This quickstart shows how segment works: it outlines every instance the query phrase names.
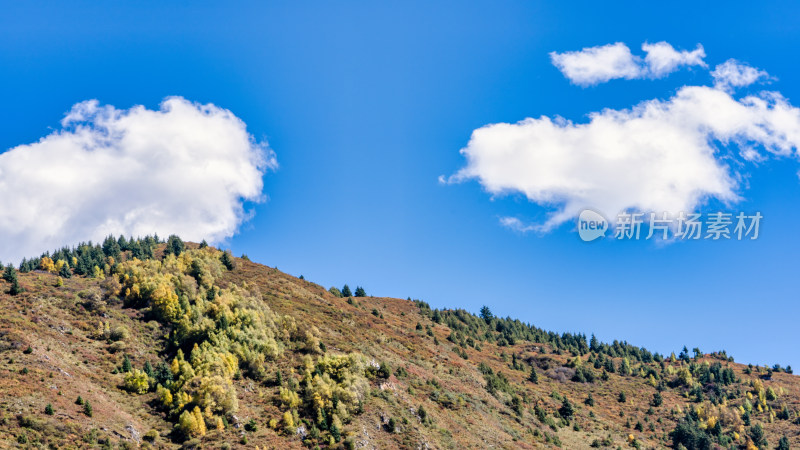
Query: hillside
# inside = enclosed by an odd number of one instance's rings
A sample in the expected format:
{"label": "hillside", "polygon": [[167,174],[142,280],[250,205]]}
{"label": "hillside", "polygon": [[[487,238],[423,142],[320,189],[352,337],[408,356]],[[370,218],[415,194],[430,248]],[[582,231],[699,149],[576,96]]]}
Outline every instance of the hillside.
{"label": "hillside", "polygon": [[83,245],[24,261],[19,271],[7,269],[0,288],[0,448],[257,448],[587,448],[591,447],[686,448],[800,448],[800,382],[789,369],[756,367],[736,363],[723,352],[682,351],[677,355],[659,355],[623,342],[605,344],[583,335],[550,333],[515,320],[495,318],[487,307],[480,317],[461,310],[432,310],[424,301],[364,296],[353,297],[201,244],[184,243],[172,236],[169,241],[109,239],[101,245]]}

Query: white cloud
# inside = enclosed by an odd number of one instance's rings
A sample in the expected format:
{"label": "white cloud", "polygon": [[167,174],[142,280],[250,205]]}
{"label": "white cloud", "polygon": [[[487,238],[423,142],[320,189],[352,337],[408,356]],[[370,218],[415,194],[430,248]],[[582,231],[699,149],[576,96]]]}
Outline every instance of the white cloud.
{"label": "white cloud", "polygon": [[[555,209],[546,222],[536,228],[545,231],[576,216],[583,208],[590,207],[612,216],[626,209],[674,213],[693,210],[708,199],[713,198],[726,202],[738,202],[739,172],[728,164],[718,144],[737,144],[759,154],[796,155],[800,140],[800,110],[792,106],[777,92],[736,99],[723,90],[702,86],[682,87],[671,99],[645,101],[630,109],[620,110],[608,109],[590,114],[589,123],[575,123],[556,117],[529,118],[514,124],[504,123],[488,125],[474,131],[467,146],[461,150],[467,161],[467,165],[446,181],[455,183],[476,178],[490,194],[523,193],[530,201]],[[533,229],[514,218],[506,218],[500,222],[505,226],[524,231]]]}
{"label": "white cloud", "polygon": [[538,229],[539,227],[535,225],[527,224],[523,223],[519,218],[509,216],[499,217],[500,224],[503,226],[518,232],[525,233]]}
{"label": "white cloud", "polygon": [[768,73],[743,63],[738,62],[734,58],[729,60],[715,67],[711,74],[714,80],[715,86],[723,90],[731,91],[735,88],[748,86],[762,79],[769,79]]}
{"label": "white cloud", "polygon": [[561,53],[555,52],[550,53],[551,61],[569,80],[578,85],[585,86],[602,83],[615,79],[660,78],[673,72],[682,66],[707,66],[703,60],[705,53],[703,48],[700,44],[694,51],[676,51],[673,46],[666,42],[659,42],[654,44],[644,43],[641,48],[646,54],[644,58],[632,54],[629,48],[622,41],[612,44],[586,48],[579,51],[573,51]]}
{"label": "white cloud", "polygon": [[174,232],[189,240],[205,239],[216,242],[233,235],[246,217],[243,202],[262,200],[262,177],[266,169],[278,167],[274,155],[265,142],[256,142],[246,130],[246,124],[229,111],[210,104],[200,105],[178,97],[164,99],[159,110],[149,110],[141,106],[120,110],[91,101],[76,104],[62,121],[62,128],[32,144],[18,146],[0,154],[0,197],[4,201],[0,213],[0,258],[16,260],[64,245],[72,245],[84,240],[99,240],[111,233],[138,236],[155,233],[165,236]]}
{"label": "white cloud", "polygon": [[677,51],[668,43],[663,41],[653,44],[646,43],[642,45],[642,49],[646,52],[645,62],[650,76],[655,77],[662,77],[676,70],[681,66],[696,66],[707,67],[703,59],[706,55],[702,46],[698,44],[697,48],[692,51]]}
{"label": "white cloud", "polygon": [[552,63],[569,79],[574,83],[583,86],[596,84],[619,78],[633,79],[641,76],[641,64],[639,58],[633,56],[630,50],[624,43],[618,43],[595,47],[585,48],[580,51],[575,51],[560,53],[554,52],[550,53]]}

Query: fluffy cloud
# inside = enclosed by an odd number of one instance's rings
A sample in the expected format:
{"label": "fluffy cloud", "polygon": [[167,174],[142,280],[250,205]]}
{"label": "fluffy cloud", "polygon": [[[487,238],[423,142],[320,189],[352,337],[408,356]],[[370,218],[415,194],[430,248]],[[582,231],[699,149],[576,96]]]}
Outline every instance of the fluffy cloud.
{"label": "fluffy cloud", "polygon": [[711,74],[714,80],[715,87],[728,91],[732,91],[736,88],[748,86],[755,83],[760,80],[769,78],[768,73],[748,65],[739,62],[734,59],[729,60],[715,67]]}
{"label": "fluffy cloud", "polygon": [[4,206],[0,213],[0,258],[16,260],[64,245],[90,239],[96,241],[111,233],[137,236],[155,233],[165,236],[173,232],[187,239],[218,241],[233,235],[246,217],[243,202],[262,200],[262,177],[266,170],[277,166],[274,154],[264,142],[256,142],[246,129],[245,123],[229,111],[213,105],[200,105],[178,97],[164,99],[159,110],[149,110],[139,105],[125,111],[91,101],[76,104],[62,121],[62,128],[32,144],[21,145],[0,154],[0,195]]}
{"label": "fluffy cloud", "polygon": [[660,42],[653,44],[646,43],[642,45],[642,49],[646,54],[644,58],[633,55],[628,47],[623,42],[587,48],[581,50],[561,53],[550,52],[551,62],[569,79],[574,83],[583,86],[598,84],[614,79],[658,78],[665,76],[683,66],[706,66],[703,60],[705,53],[703,47],[699,45],[692,51],[676,51],[673,46],[666,42]]}
{"label": "fluffy cloud", "polygon": [[578,51],[560,53],[554,52],[550,53],[552,63],[568,78],[573,82],[580,85],[590,85],[600,83],[619,78],[631,79],[640,77],[642,72],[640,60],[633,56],[630,50],[624,43],[618,43],[588,48]]}
{"label": "fluffy cloud", "polygon": [[545,223],[535,226],[526,225],[515,218],[501,218],[503,225],[522,231],[534,229],[546,231],[577,215],[581,209],[591,207],[610,216],[627,209],[674,213],[693,210],[709,198],[730,202],[738,201],[737,188],[741,179],[736,166],[727,164],[721,149],[730,143],[757,155],[796,155],[800,140],[800,110],[792,106],[779,93],[765,93],[738,99],[723,90],[705,86],[686,86],[669,99],[645,101],[630,109],[620,110],[608,109],[590,114],[588,123],[575,123],[559,118],[529,118],[514,124],[504,123],[488,125],[474,131],[467,146],[461,150],[468,164],[446,181],[455,182],[476,179],[491,194],[523,193],[531,202],[556,208]]}
{"label": "fluffy cloud", "polygon": [[653,77],[662,77],[676,70],[681,66],[695,66],[707,67],[703,59],[706,55],[702,46],[698,45],[696,49],[692,51],[676,51],[668,42],[660,42],[653,44],[643,43],[642,48],[646,53],[645,61],[649,75]]}

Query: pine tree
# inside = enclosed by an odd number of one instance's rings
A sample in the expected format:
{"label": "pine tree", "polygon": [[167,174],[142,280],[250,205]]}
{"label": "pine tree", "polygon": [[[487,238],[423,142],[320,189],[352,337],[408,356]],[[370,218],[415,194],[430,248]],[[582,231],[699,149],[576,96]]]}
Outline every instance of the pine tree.
{"label": "pine tree", "polygon": [[61,267],[60,271],[59,272],[59,276],[63,278],[71,278],[72,274],[71,270],[68,264],[64,263]]}
{"label": "pine tree", "polygon": [[663,398],[660,392],[656,392],[653,396],[653,399],[651,403],[652,406],[657,407],[661,406],[663,402]]}
{"label": "pine tree", "polygon": [[532,365],[528,380],[535,384],[538,384],[538,375],[535,369]]}
{"label": "pine tree", "polygon": [[173,380],[173,374],[169,367],[166,363],[162,361],[157,366],[154,378],[159,385],[168,386]]}
{"label": "pine tree", "polygon": [[16,271],[13,266],[10,264],[6,266],[3,274],[3,278],[6,282],[13,283],[13,281],[17,279],[17,276]]}
{"label": "pine tree", "polygon": [[83,407],[83,413],[88,417],[92,417],[93,413],[93,410],[91,405],[89,401],[84,401]]}
{"label": "pine tree", "polygon": [[84,401],[80,395],[79,395],[76,400],[75,403],[77,405],[83,405]]}
{"label": "pine tree", "polygon": [[185,243],[178,236],[174,235],[170,235],[168,239],[166,244],[165,255],[172,254],[176,256],[180,255],[181,253],[185,251]]}
{"label": "pine tree", "polygon": [[233,270],[235,266],[234,260],[229,251],[224,251],[220,259],[222,263],[226,268],[228,270]]}
{"label": "pine tree", "polygon": [[141,260],[145,258],[145,253],[140,242],[136,240],[131,239],[128,244],[128,246],[132,258],[136,258]]}
{"label": "pine tree", "polygon": [[480,310],[480,317],[487,323],[491,321],[494,317],[489,307],[484,305]]}
{"label": "pine tree", "polygon": [[125,237],[122,235],[120,235],[117,242],[119,247],[120,247],[120,251],[126,251],[130,250],[129,248],[129,244]]}
{"label": "pine tree", "polygon": [[760,423],[750,427],[749,434],[752,439],[753,443],[757,446],[761,446],[765,441],[764,436],[764,432],[763,428]]}
{"label": "pine tree", "polygon": [[559,409],[559,413],[564,419],[569,420],[573,417],[574,413],[574,408],[572,404],[565,395],[563,400],[562,405]]}
{"label": "pine tree", "polygon": [[618,400],[619,403],[624,403],[627,401],[625,392],[623,391],[619,393]]}
{"label": "pine tree", "polygon": [[104,241],[102,246],[103,252],[106,257],[112,257],[119,260],[119,255],[121,250],[119,242],[112,236],[110,234]]}
{"label": "pine tree", "polygon": [[346,283],[341,290],[341,293],[343,297],[351,297],[352,295],[352,293],[348,285]]}
{"label": "pine tree", "polygon": [[50,415],[54,415],[54,410],[51,404],[49,402],[44,409],[45,414]]}
{"label": "pine tree", "polygon": [[153,368],[149,361],[146,361],[146,362],[143,368],[144,373],[148,375],[148,377],[153,378],[155,377],[155,373]]}
{"label": "pine tree", "polygon": [[362,287],[358,286],[357,285],[355,292],[355,297],[366,297],[367,295],[365,291]]}
{"label": "pine tree", "polygon": [[18,280],[15,278],[12,282],[9,292],[9,294],[13,296],[17,295],[22,292],[23,292],[23,290],[19,284]]}
{"label": "pine tree", "polygon": [[128,355],[125,355],[122,364],[121,368],[122,372],[127,373],[131,371],[132,369],[132,365]]}

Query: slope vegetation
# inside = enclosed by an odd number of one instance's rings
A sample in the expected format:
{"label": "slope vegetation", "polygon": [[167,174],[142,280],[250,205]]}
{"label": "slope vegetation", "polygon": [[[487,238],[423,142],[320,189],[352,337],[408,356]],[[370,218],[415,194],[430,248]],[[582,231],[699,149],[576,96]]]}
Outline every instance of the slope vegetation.
{"label": "slope vegetation", "polygon": [[603,343],[579,334],[555,334],[515,320],[493,317],[488,307],[477,316],[462,310],[436,310],[419,300],[370,297],[359,287],[353,297],[286,274],[201,244],[184,243],[174,235],[170,240],[109,238],[101,245],[84,244],[23,261],[18,270],[6,268],[0,290],[0,447],[9,448],[508,448],[781,448],[800,447],[800,384],[789,368],[737,365],[725,352],[704,353],[697,349],[664,356],[623,342]]}

